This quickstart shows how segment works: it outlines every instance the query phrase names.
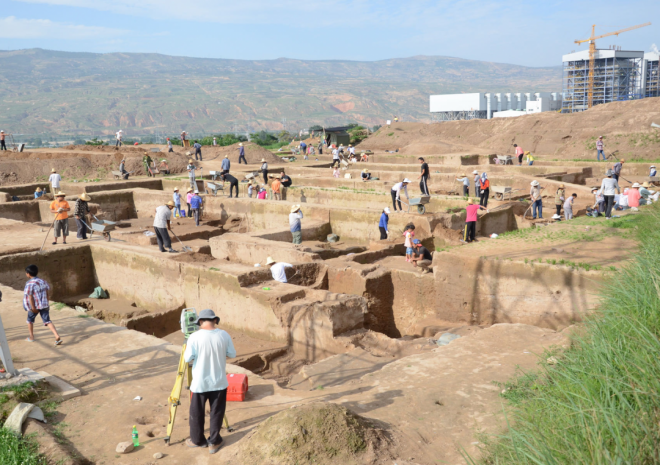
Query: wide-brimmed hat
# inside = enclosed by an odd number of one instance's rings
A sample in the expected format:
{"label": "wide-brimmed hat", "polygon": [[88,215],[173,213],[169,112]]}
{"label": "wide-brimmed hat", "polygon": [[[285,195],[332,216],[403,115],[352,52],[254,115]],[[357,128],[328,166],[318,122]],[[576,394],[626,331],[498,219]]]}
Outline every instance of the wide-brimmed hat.
{"label": "wide-brimmed hat", "polygon": [[199,194],[199,192],[196,188],[194,191],[194,194]]}
{"label": "wide-brimmed hat", "polygon": [[179,190],[178,186],[177,188],[176,186],[173,190],[174,192],[175,190],[175,192]]}
{"label": "wide-brimmed hat", "polygon": [[205,309],[201,311],[200,312],[194,324],[199,325],[200,325],[199,321],[202,320],[214,320],[217,325],[221,319],[217,316],[215,314],[212,310],[208,309]]}
{"label": "wide-brimmed hat", "polygon": [[469,200],[467,201],[469,205],[475,204],[474,203],[473,199],[469,198],[471,199],[467,199]]}
{"label": "wide-brimmed hat", "polygon": [[261,162],[266,162],[265,158],[262,158]]}
{"label": "wide-brimmed hat", "polygon": [[385,207],[383,211],[387,214],[390,214],[390,210],[389,207]]}
{"label": "wide-brimmed hat", "polygon": [[224,158],[229,158],[228,154],[227,156],[226,154]]}
{"label": "wide-brimmed hat", "polygon": [[194,190],[192,188],[188,188],[187,192],[191,192]]}
{"label": "wide-brimmed hat", "polygon": [[606,176],[609,177],[611,177],[613,174],[612,170],[607,170],[606,172]]}
{"label": "wide-brimmed hat", "polygon": [[293,205],[291,208],[291,213],[294,213],[300,210],[300,205]]}
{"label": "wide-brimmed hat", "polygon": [[82,193],[79,197],[80,200],[86,201],[90,201],[92,199],[86,194],[88,193]]}
{"label": "wide-brimmed hat", "polygon": [[534,187],[539,186],[539,182],[535,180],[534,180],[530,183],[532,187],[533,185]]}
{"label": "wide-brimmed hat", "polygon": [[468,176],[464,173],[460,174],[461,177],[466,177]]}
{"label": "wide-brimmed hat", "polygon": [[277,262],[271,257],[268,257],[266,261],[266,265],[269,265],[272,264]]}
{"label": "wide-brimmed hat", "polygon": [[363,173],[368,173],[369,171],[369,170],[365,168],[364,170],[363,168]]}
{"label": "wide-brimmed hat", "polygon": [[66,196],[66,194],[64,192],[60,191],[56,194],[55,193],[55,197]]}
{"label": "wide-brimmed hat", "polygon": [[190,156],[191,154],[190,150],[189,152],[188,150],[186,153],[187,156]]}
{"label": "wide-brimmed hat", "polygon": [[36,192],[42,192],[42,188],[41,187],[37,187],[36,190]]}
{"label": "wide-brimmed hat", "polygon": [[191,164],[194,162],[192,161],[194,160],[190,159],[187,161]]}
{"label": "wide-brimmed hat", "polygon": [[630,187],[635,188],[637,188],[641,187],[639,183],[635,183]]}
{"label": "wide-brimmed hat", "polygon": [[591,192],[597,191],[600,189],[597,187],[593,187],[591,190]]}
{"label": "wide-brimmed hat", "polygon": [[171,201],[169,201],[165,204],[168,206],[174,207],[175,206],[174,202],[170,200]]}
{"label": "wide-brimmed hat", "polygon": [[527,151],[523,153],[526,155],[530,155],[530,153],[531,152]]}
{"label": "wide-brimmed hat", "polygon": [[401,182],[406,183],[410,183],[411,181],[407,178],[403,178],[405,179]]}
{"label": "wide-brimmed hat", "polygon": [[557,214],[554,214],[552,217],[553,220],[560,220],[561,218],[561,216]]}
{"label": "wide-brimmed hat", "polygon": [[474,170],[472,174],[479,174],[477,170]]}
{"label": "wide-brimmed hat", "polygon": [[54,173],[56,172],[56,169],[54,168],[52,168],[51,172]]}
{"label": "wide-brimmed hat", "polygon": [[656,168],[656,166],[655,165],[651,165],[650,168]]}
{"label": "wide-brimmed hat", "polygon": [[623,163],[625,162],[625,159],[621,158],[623,159],[620,159],[620,162]]}
{"label": "wide-brimmed hat", "polygon": [[239,143],[239,147],[240,145],[242,148],[243,144],[244,143]]}
{"label": "wide-brimmed hat", "polygon": [[563,183],[559,185],[559,188],[565,188],[565,186]]}
{"label": "wide-brimmed hat", "polygon": [[650,186],[649,182],[644,182],[642,185],[642,187],[649,188]]}

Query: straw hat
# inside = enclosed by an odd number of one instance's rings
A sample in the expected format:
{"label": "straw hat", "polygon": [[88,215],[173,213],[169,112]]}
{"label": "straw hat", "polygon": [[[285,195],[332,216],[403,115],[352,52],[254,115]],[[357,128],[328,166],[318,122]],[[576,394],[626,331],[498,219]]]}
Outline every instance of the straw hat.
{"label": "straw hat", "polygon": [[530,183],[532,187],[533,185],[534,187],[539,186],[539,182],[535,180],[534,180]]}
{"label": "straw hat", "polygon": [[191,192],[194,190],[192,188],[188,188],[187,192]]}
{"label": "straw hat", "polygon": [[252,181],[250,181],[252,180],[248,181],[247,185],[248,183],[248,185],[252,185]]}
{"label": "straw hat", "polygon": [[365,168],[362,172],[364,173],[368,173],[369,171],[369,170]]}
{"label": "straw hat", "polygon": [[174,207],[175,205],[173,201],[169,201],[165,204],[168,206]]}
{"label": "straw hat", "polygon": [[226,154],[224,158],[229,158],[228,154],[227,156]]}
{"label": "straw hat", "polygon": [[523,153],[526,155],[529,155],[530,153],[531,152],[527,151]]}
{"label": "straw hat", "polygon": [[621,164],[622,163],[625,163],[625,159],[621,158],[623,159],[620,159]]}
{"label": "straw hat", "polygon": [[291,208],[291,213],[294,213],[300,210],[300,205],[293,205]]}
{"label": "straw hat", "polygon": [[649,182],[644,182],[642,185],[642,187],[647,188],[651,187],[650,186]]}
{"label": "straw hat", "polygon": [[36,192],[42,192],[42,188],[41,187],[37,187]]}
{"label": "straw hat", "polygon": [[630,187],[635,188],[639,188],[641,187],[639,183],[635,183]]}
{"label": "straw hat", "polygon": [[177,187],[176,186],[173,190],[174,192],[179,191],[179,188]]}
{"label": "straw hat", "polygon": [[474,204],[474,202],[471,198],[469,199],[468,200],[468,204],[470,205]]}
{"label": "straw hat", "polygon": [[464,173],[460,174],[461,177],[466,177],[468,176]]}
{"label": "straw hat", "polygon": [[51,172],[54,173],[56,172],[56,169],[54,168],[52,168]]}
{"label": "straw hat", "polygon": [[55,197],[61,197],[59,196],[63,197],[67,195],[64,192],[60,191],[56,194],[55,193]]}
{"label": "straw hat", "polygon": [[272,257],[268,257],[266,261],[266,265],[270,265],[274,263],[276,263],[276,262]]}
{"label": "straw hat", "polygon": [[192,161],[194,160],[190,159],[187,161],[191,164],[194,162]]}
{"label": "straw hat", "polygon": [[261,162],[266,162],[265,158],[262,158]]}
{"label": "straw hat", "polygon": [[81,200],[85,201],[89,201],[92,199],[85,193],[84,193],[79,196],[80,201]]}
{"label": "straw hat", "polygon": [[559,185],[559,188],[565,188],[565,186],[563,183]]}
{"label": "straw hat", "polygon": [[240,145],[242,148],[243,144],[244,143],[239,143],[239,147]]}

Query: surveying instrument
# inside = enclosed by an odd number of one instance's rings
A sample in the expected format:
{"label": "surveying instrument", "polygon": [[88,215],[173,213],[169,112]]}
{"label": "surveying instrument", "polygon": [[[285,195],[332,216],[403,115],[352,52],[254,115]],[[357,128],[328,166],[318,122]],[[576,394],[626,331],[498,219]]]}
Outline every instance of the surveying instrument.
{"label": "surveying instrument", "polygon": [[[184,356],[187,345],[188,338],[199,328],[196,323],[198,316],[197,312],[195,308],[187,308],[182,310],[180,320],[181,330],[184,335],[184,342],[182,345],[180,358],[178,366],[176,380],[174,386],[168,399],[169,411],[169,423],[168,421],[166,436],[164,440],[167,445],[170,445],[170,440],[174,426],[177,409],[180,404],[181,393],[183,389],[184,379],[187,373],[187,381],[186,390],[190,390],[190,385],[192,382],[192,363],[185,362]],[[224,417],[224,424],[229,433],[235,430],[229,426],[226,414]],[[189,396],[192,398],[192,391]]]}

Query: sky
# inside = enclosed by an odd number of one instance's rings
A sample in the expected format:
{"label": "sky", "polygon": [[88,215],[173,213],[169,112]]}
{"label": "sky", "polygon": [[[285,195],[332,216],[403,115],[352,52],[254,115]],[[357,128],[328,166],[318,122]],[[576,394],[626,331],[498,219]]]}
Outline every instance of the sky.
{"label": "sky", "polygon": [[369,61],[424,55],[446,56],[530,66],[556,66],[561,64],[561,55],[588,48],[587,44],[579,46],[573,41],[589,37],[592,23],[597,25],[597,35],[655,20],[657,24],[597,41],[599,49],[618,44],[629,50],[650,51],[654,44],[660,44],[660,3],[656,0],[601,1],[565,0],[512,0],[502,1],[480,0],[323,0],[188,0],[184,2],[177,0],[2,0],[0,11],[0,50],[35,48],[79,52],[145,52],[181,56],[259,60],[285,57],[310,60],[340,59]]}

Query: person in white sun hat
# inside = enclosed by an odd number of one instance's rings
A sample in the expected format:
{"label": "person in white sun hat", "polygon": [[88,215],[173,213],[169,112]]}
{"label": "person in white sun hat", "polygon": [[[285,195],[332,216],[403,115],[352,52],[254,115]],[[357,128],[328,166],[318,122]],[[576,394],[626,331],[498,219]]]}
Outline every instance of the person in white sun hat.
{"label": "person in white sun hat", "polygon": [[293,268],[293,265],[283,262],[276,262],[272,257],[268,257],[266,262],[266,266],[270,267],[270,269],[273,279],[279,282],[283,283],[287,283],[286,268]]}
{"label": "person in white sun hat", "polygon": [[402,209],[400,195],[403,189],[409,204],[409,196],[407,190],[407,186],[410,182],[409,178],[405,178],[402,182],[397,183],[393,186],[391,190],[391,194],[394,211],[397,211],[397,202],[399,207],[399,211],[402,212]]}

